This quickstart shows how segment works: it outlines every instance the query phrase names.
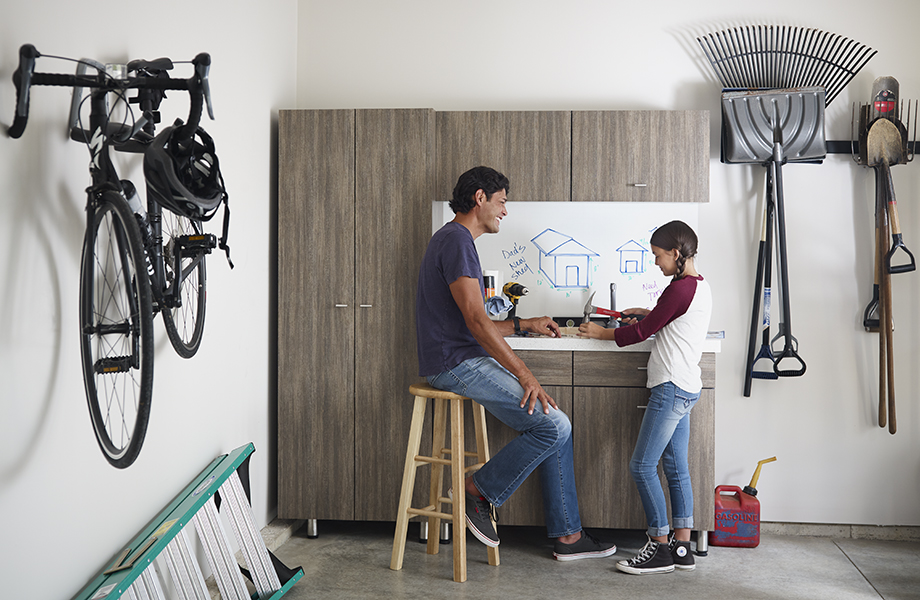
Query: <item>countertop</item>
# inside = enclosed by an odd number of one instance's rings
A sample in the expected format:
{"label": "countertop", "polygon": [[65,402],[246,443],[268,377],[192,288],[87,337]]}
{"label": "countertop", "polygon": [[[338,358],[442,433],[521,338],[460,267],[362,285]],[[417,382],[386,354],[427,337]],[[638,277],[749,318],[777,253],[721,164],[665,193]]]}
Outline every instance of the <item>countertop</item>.
{"label": "countertop", "polygon": [[[597,351],[620,352],[649,352],[654,346],[655,342],[654,337],[639,343],[624,347],[620,347],[612,341],[581,338],[576,335],[577,328],[562,328],[563,338],[553,338],[535,335],[526,337],[512,336],[504,338],[513,350],[544,350],[567,351]],[[708,337],[704,343],[703,352],[719,353],[721,349],[721,339]]]}

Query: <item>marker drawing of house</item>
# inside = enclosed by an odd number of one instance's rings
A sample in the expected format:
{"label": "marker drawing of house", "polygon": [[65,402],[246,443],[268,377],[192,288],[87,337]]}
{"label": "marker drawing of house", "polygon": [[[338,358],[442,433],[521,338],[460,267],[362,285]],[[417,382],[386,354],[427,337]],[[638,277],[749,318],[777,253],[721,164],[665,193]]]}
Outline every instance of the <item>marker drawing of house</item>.
{"label": "marker drawing of house", "polygon": [[641,273],[645,273],[645,256],[648,251],[641,244],[631,239],[630,241],[617,248],[620,260],[620,272],[624,274]]}
{"label": "marker drawing of house", "polygon": [[557,288],[586,288],[590,287],[589,278],[591,271],[592,258],[599,255],[578,242],[572,237],[551,229],[546,229],[531,240],[539,250],[539,269],[549,280],[552,285]]}

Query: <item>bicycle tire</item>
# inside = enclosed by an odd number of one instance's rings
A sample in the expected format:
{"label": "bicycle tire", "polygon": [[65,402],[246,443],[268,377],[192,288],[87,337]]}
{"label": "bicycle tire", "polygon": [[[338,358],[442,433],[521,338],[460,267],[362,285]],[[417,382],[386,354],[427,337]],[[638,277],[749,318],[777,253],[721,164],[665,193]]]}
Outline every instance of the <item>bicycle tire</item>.
{"label": "bicycle tire", "polygon": [[[204,252],[195,256],[182,258],[181,268],[185,274],[179,290],[180,305],[174,308],[163,307],[162,312],[164,325],[171,343],[177,354],[184,358],[191,358],[197,353],[202,339],[205,319],[206,297],[206,258]],[[177,238],[184,235],[200,234],[202,230],[199,222],[164,209],[162,213],[163,255],[167,286],[171,285],[175,277],[173,259]]]}
{"label": "bicycle tire", "polygon": [[116,468],[127,468],[138,458],[147,431],[152,397],[154,351],[152,298],[143,241],[135,216],[120,193],[108,191],[103,193],[94,206],[85,237],[81,264],[80,299],[81,351],[85,389],[91,419],[98,444],[107,460]]}

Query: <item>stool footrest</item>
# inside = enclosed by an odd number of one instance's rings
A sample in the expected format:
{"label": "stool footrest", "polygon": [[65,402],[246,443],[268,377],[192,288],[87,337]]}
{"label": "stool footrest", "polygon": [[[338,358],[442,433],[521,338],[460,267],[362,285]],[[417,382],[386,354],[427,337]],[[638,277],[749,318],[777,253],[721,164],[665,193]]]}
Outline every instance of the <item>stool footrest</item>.
{"label": "stool footrest", "polygon": [[451,461],[448,459],[444,459],[428,456],[420,455],[415,456],[415,462],[426,463],[430,463],[439,464],[447,466],[451,466]]}
{"label": "stool footrest", "polygon": [[[478,452],[466,451],[462,454],[467,457],[471,457],[476,458],[478,457]],[[449,448],[442,448],[441,451],[442,454],[451,454],[451,449]]]}
{"label": "stool footrest", "polygon": [[430,517],[434,517],[447,520],[449,521],[453,519],[453,515],[449,513],[445,513],[432,510],[428,508],[409,508],[407,512],[414,515],[418,515]]}

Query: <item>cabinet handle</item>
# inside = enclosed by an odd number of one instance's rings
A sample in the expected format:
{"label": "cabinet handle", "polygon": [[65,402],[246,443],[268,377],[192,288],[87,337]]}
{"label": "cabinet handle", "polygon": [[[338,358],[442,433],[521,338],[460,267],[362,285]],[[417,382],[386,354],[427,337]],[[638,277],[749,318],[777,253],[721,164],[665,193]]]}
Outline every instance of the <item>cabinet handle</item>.
{"label": "cabinet handle", "polygon": [[346,304],[335,304],[335,307],[338,308],[346,308],[349,306]]}
{"label": "cabinet handle", "polygon": [[640,405],[636,407],[638,408],[636,409],[644,410],[648,408],[648,406],[646,405]]}
{"label": "cabinet handle", "polygon": [[644,183],[632,183],[627,185],[635,187],[647,187],[648,184]]}
{"label": "cabinet handle", "polygon": [[361,308],[370,308],[374,305],[368,304],[362,304],[358,306]]}
{"label": "cabinet handle", "polygon": [[637,370],[642,371],[647,371],[647,366],[641,366],[637,367]]}

